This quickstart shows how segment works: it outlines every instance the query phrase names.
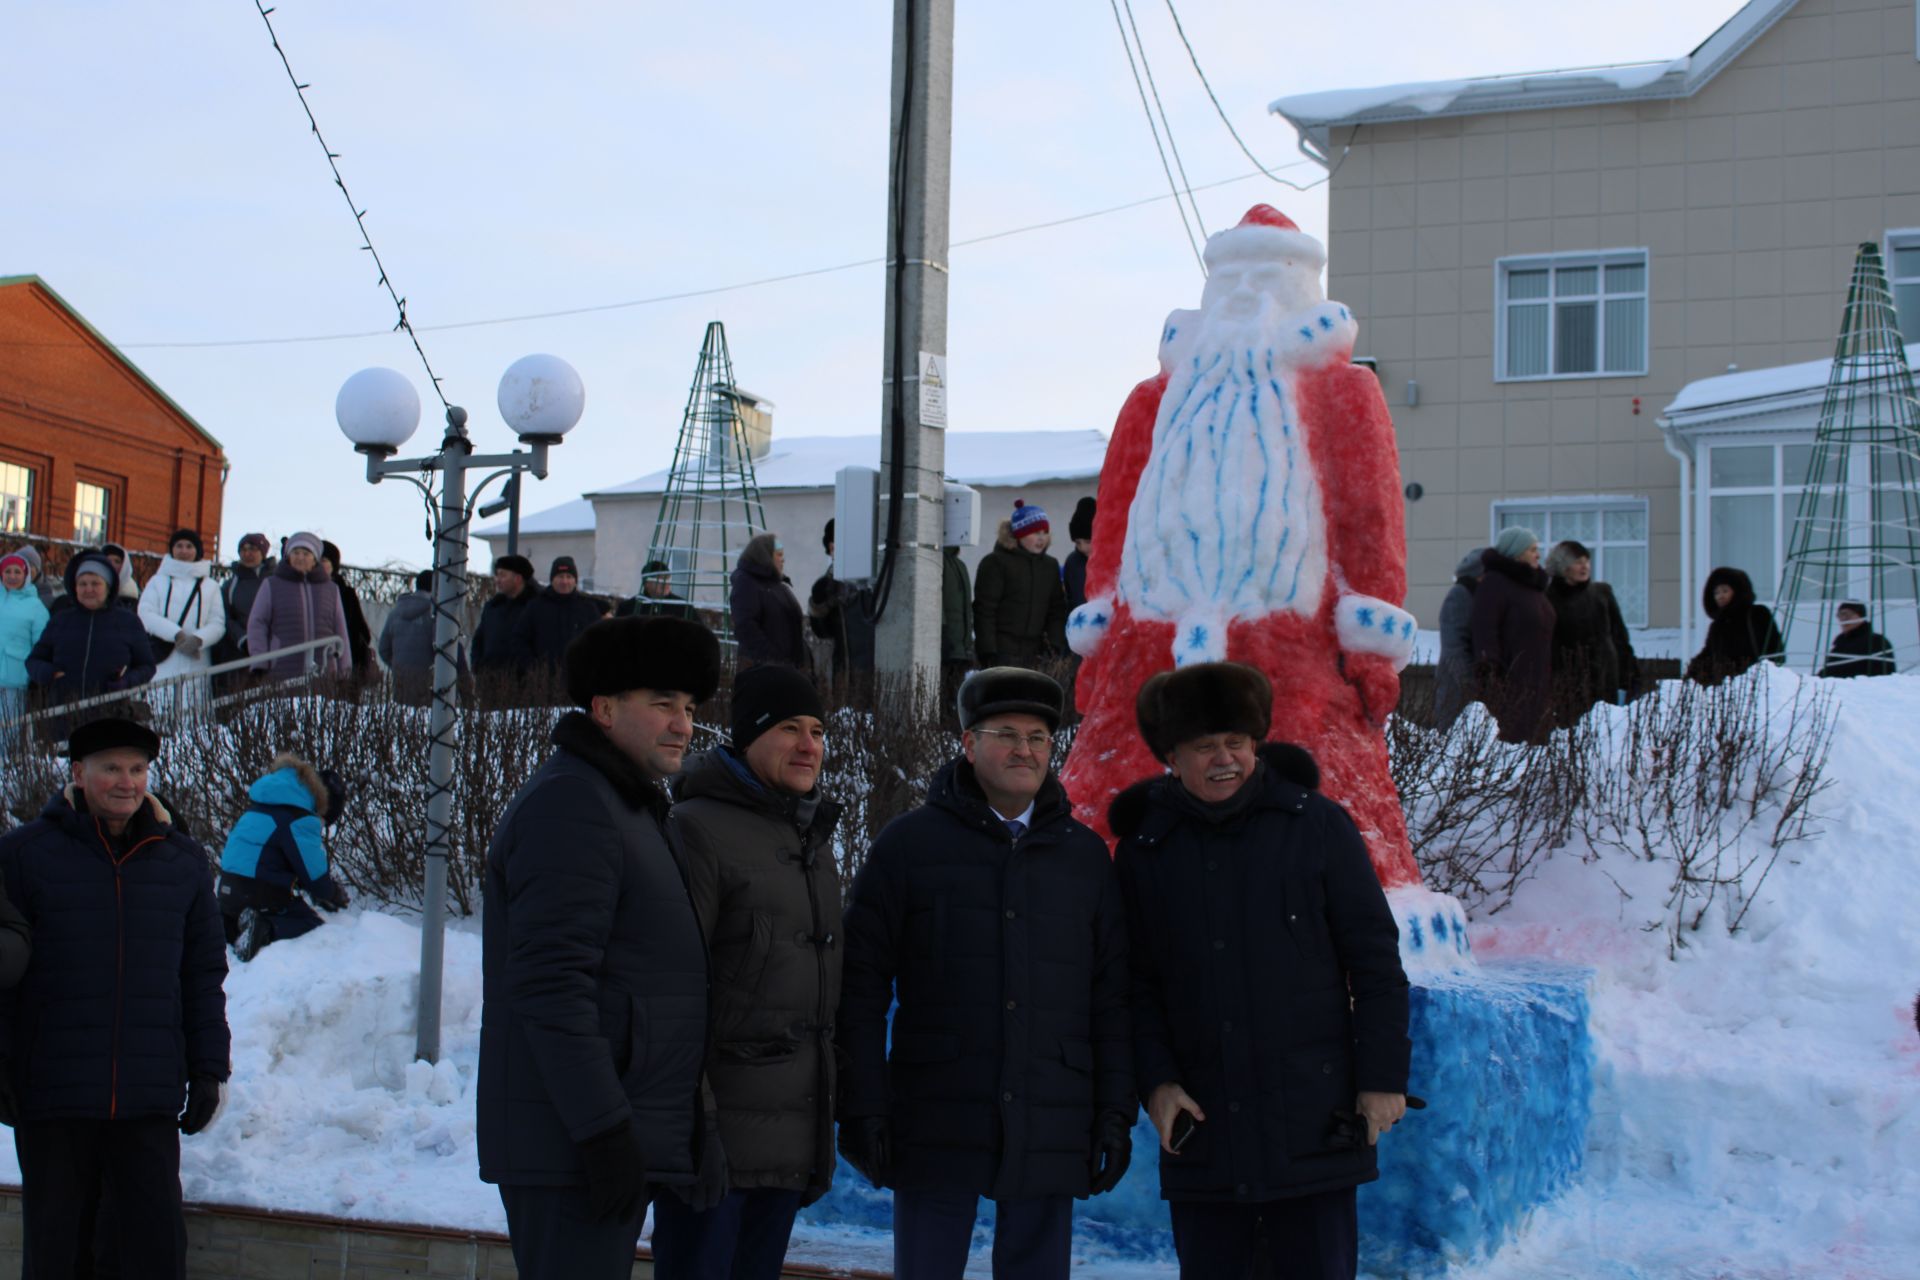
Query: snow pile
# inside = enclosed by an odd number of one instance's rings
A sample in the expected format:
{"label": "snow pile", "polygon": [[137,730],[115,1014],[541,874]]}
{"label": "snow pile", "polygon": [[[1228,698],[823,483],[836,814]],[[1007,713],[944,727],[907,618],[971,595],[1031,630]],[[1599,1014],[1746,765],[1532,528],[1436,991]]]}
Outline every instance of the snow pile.
{"label": "snow pile", "polygon": [[[1840,719],[1814,838],[1785,848],[1732,936],[1717,909],[1669,960],[1671,866],[1571,843],[1540,864],[1506,909],[1472,925],[1473,953],[1495,977],[1526,961],[1588,967],[1594,1081],[1584,1166],[1569,1189],[1528,1217],[1516,1238],[1489,1259],[1460,1261],[1450,1274],[1476,1280],[1833,1276],[1878,1280],[1912,1277],[1920,1245],[1920,1045],[1910,1006],[1920,982],[1920,808],[1912,800],[1920,773],[1920,678],[1830,682]],[[205,1134],[183,1141],[183,1177],[189,1198],[495,1230],[503,1224],[497,1193],[477,1180],[473,1098],[480,1006],[479,937],[467,921],[448,934],[443,1062],[437,1069],[411,1063],[418,924],[372,912],[347,912],[307,938],[274,946],[228,979],[236,1068],[227,1110]],[[1172,1276],[1164,1235],[1135,1227],[1162,1224],[1150,1137],[1140,1130],[1134,1168],[1118,1200],[1080,1204],[1086,1222],[1075,1244],[1085,1275]],[[876,1197],[843,1168],[833,1216],[810,1215],[795,1236],[795,1258],[883,1267],[890,1256]],[[1545,1118],[1581,1105],[1538,1087],[1538,1058],[1494,1063],[1500,1084],[1455,1113],[1483,1116],[1490,1141],[1522,1145]],[[1429,1190],[1468,1230],[1499,1190],[1475,1185],[1471,1151],[1453,1171],[1428,1166]],[[1441,1123],[1439,1108],[1412,1117],[1388,1139],[1387,1166],[1419,1162],[1422,1126]],[[1759,674],[1777,718],[1786,714],[1802,678],[1766,667]],[[1362,1229],[1385,1233],[1392,1198],[1385,1186],[1365,1193]],[[0,1180],[18,1176],[0,1143]],[[974,1270],[987,1275],[984,1232]]]}

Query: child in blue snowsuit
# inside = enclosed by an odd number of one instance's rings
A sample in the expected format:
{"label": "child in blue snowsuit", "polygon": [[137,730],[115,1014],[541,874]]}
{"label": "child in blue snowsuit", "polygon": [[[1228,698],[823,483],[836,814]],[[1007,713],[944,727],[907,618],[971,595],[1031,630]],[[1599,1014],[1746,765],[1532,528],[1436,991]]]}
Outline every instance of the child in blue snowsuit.
{"label": "child in blue snowsuit", "polygon": [[228,941],[245,961],[271,942],[302,936],[324,922],[297,890],[330,912],[347,906],[348,895],[330,874],[323,829],[338,819],[347,799],[345,786],[331,770],[319,771],[307,762],[287,753],[274,759],[272,770],[249,787],[249,806],[236,823],[222,850],[217,900],[224,919]]}

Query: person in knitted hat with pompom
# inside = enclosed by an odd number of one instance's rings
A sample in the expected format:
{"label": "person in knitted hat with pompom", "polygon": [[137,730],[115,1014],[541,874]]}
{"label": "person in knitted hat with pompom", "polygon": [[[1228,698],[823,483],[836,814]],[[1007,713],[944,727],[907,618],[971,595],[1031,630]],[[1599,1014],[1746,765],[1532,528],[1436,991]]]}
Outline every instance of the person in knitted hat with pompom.
{"label": "person in knitted hat with pompom", "polygon": [[1067,653],[1065,630],[1067,610],[1060,563],[1048,553],[1052,533],[1046,511],[1017,499],[1011,516],[1000,523],[995,548],[979,563],[974,586],[975,648],[982,668],[1003,665],[1036,668]]}

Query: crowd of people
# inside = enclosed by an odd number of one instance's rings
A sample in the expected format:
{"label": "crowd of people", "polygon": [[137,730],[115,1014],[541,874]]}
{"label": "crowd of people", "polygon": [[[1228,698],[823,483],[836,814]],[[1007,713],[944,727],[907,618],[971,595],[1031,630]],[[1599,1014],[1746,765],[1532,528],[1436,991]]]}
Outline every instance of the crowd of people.
{"label": "crowd of people", "polygon": [[[828,714],[815,678],[781,662],[748,665],[734,677],[727,741],[692,753],[693,713],[720,686],[721,644],[701,621],[662,613],[592,621],[569,643],[560,672],[573,707],[554,726],[551,754],[505,808],[486,853],[482,907],[483,1011],[476,1097],[480,1174],[500,1192],[520,1275],[575,1280],[627,1276],[649,1205],[656,1276],[777,1277],[798,1211],[831,1189],[839,1156],[892,1196],[896,1276],[957,1278],[965,1267],[980,1198],[995,1202],[995,1275],[1065,1278],[1076,1199],[1109,1192],[1131,1166],[1133,1122],[1143,1105],[1159,1138],[1161,1178],[1183,1276],[1241,1275],[1261,1252],[1318,1276],[1354,1276],[1359,1242],[1355,1187],[1377,1176],[1375,1144],[1405,1114],[1409,999],[1392,916],[1352,821],[1317,791],[1317,767],[1301,749],[1267,743],[1273,690],[1258,670],[1226,663],[1191,666],[1153,679],[1140,696],[1139,730],[1168,771],[1125,792],[1113,807],[1118,856],[1077,820],[1051,765],[1067,692],[1047,673],[1005,665],[974,671],[957,690],[957,750],[916,807],[883,830],[845,892],[840,800],[821,789]],[[231,1068],[223,983],[229,965],[308,933],[348,900],[328,865],[327,833],[349,804],[346,786],[314,762],[283,755],[254,783],[211,876],[207,857],[148,784],[164,744],[149,726],[108,715],[70,733],[71,778],[37,819],[0,838],[0,1110],[20,1150],[29,1276],[83,1275],[106,1250],[127,1275],[184,1276],[179,1142],[215,1121]],[[1237,908],[1254,899],[1297,903],[1280,930]]]}
{"label": "crowd of people", "polygon": [[[1573,725],[1596,703],[1623,703],[1643,689],[1643,680],[1619,603],[1609,585],[1593,578],[1593,551],[1576,540],[1563,540],[1543,554],[1535,531],[1518,526],[1503,529],[1492,547],[1473,548],[1460,561],[1438,617],[1440,648],[1435,673],[1433,716],[1435,726],[1446,731],[1472,701],[1485,702],[1504,742],[1537,743],[1555,728]],[[1701,599],[1709,624],[1701,649],[1685,666],[1686,679],[1713,687],[1763,661],[1785,663],[1786,647],[1772,611],[1759,601],[1748,573],[1724,565],[1709,573]],[[1839,633],[1832,638],[1817,674],[1823,677],[1891,675],[1897,670],[1893,644],[1871,627],[1866,604],[1844,600],[1834,610]]]}

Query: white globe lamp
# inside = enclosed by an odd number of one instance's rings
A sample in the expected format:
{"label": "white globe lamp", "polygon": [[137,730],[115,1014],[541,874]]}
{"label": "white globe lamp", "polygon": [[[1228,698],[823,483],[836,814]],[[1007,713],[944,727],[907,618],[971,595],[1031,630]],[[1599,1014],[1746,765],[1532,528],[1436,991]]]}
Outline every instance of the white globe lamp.
{"label": "white globe lamp", "polygon": [[371,367],[352,375],[342,386],[337,396],[335,408],[336,420],[343,433],[360,452],[379,455],[391,455],[404,445],[417,428],[420,415],[420,401],[414,386],[403,374],[389,368]]}
{"label": "white globe lamp", "polygon": [[499,385],[497,401],[502,418],[524,441],[556,443],[579,421],[584,409],[584,386],[577,371],[562,359],[545,353],[523,356],[508,368]]}

